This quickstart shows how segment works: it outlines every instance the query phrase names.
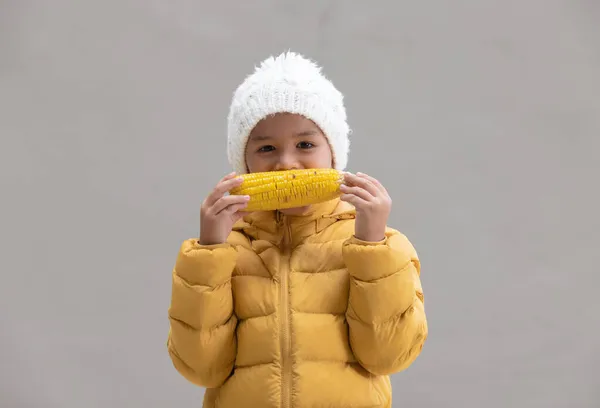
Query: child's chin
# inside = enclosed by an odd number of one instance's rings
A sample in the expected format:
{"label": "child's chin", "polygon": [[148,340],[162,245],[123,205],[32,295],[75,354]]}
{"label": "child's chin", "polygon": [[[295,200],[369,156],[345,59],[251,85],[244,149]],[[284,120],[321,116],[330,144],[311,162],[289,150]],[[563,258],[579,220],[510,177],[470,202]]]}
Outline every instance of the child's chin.
{"label": "child's chin", "polygon": [[311,206],[309,205],[307,206],[297,207],[285,209],[280,210],[280,212],[286,215],[302,215],[307,212],[310,208]]}

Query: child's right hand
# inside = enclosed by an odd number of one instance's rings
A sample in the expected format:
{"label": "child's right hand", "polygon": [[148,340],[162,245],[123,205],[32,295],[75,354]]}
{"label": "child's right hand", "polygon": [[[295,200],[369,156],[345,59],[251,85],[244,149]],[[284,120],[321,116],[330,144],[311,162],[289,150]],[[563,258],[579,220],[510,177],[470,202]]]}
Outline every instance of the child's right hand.
{"label": "child's right hand", "polygon": [[202,203],[200,215],[200,232],[199,243],[203,245],[220,244],[225,242],[232,230],[234,224],[246,214],[242,210],[248,205],[249,197],[238,195],[225,195],[226,192],[241,184],[242,180],[235,177],[235,173],[231,173],[219,181],[213,190]]}

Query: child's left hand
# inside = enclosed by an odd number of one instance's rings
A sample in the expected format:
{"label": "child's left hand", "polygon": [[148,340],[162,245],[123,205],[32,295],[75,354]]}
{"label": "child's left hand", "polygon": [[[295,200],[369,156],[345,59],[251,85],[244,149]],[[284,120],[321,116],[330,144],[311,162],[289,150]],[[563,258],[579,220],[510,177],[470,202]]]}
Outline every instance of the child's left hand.
{"label": "child's left hand", "polygon": [[388,218],[391,211],[392,201],[387,191],[379,181],[372,177],[359,172],[355,175],[351,173],[344,172],[344,182],[340,188],[342,193],[341,200],[348,202],[356,208],[357,215],[355,223],[355,237],[363,241],[376,242],[384,239]]}

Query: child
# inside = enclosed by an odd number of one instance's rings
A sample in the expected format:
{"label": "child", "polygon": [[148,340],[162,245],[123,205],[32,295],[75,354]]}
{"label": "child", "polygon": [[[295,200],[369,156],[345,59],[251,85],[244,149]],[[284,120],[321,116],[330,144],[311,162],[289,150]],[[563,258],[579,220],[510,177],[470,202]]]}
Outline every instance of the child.
{"label": "child", "polygon": [[278,211],[244,213],[248,197],[225,194],[240,182],[234,174],[303,168],[345,168],[349,149],[348,128],[342,96],[314,63],[290,51],[264,61],[235,91],[228,118],[228,157],[235,172],[223,178],[201,204],[200,237],[183,241],[173,272],[168,351],[176,370],[190,382],[207,388],[202,406],[228,408],[391,407],[391,384],[388,376],[408,368],[420,353],[428,334],[420,276],[420,264],[414,248],[403,234],[386,226],[392,202],[385,188],[375,178],[359,173],[345,175],[341,198],[306,207]]}

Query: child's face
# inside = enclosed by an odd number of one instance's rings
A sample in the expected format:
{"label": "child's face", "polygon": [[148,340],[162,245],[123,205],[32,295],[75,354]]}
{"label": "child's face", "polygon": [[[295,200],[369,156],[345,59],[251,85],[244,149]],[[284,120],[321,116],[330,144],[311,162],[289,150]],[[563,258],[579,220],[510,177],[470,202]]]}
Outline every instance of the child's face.
{"label": "child's face", "polygon": [[[333,168],[333,160],[332,153],[326,138],[320,129],[315,123],[300,115],[283,113],[271,116],[261,121],[251,132],[247,144],[245,156],[249,172],[260,172],[295,169],[318,168]],[[281,211],[290,214],[296,214],[304,212],[307,207]]]}

